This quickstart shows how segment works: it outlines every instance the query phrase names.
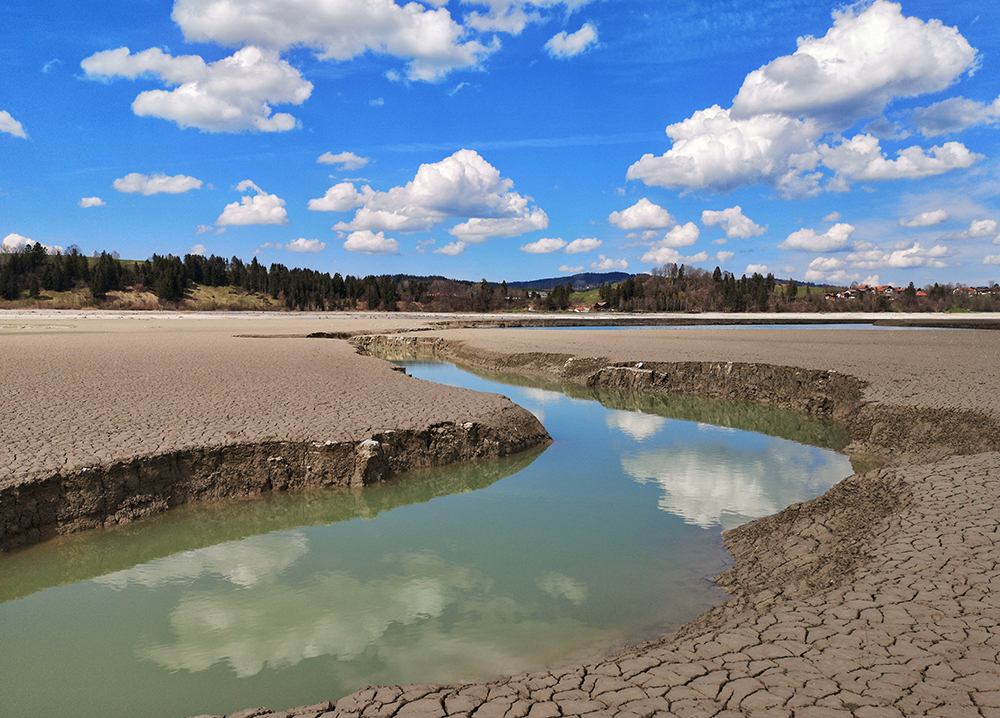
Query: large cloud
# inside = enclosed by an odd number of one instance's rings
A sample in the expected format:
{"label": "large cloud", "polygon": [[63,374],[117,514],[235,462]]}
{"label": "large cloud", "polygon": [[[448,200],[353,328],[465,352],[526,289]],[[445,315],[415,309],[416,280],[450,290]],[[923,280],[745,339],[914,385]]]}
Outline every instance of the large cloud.
{"label": "large cloud", "polygon": [[530,199],[513,191],[513,180],[501,178],[499,171],[472,150],[461,150],[437,163],[421,165],[412,181],[384,192],[366,192],[367,188],[358,191],[348,182],[332,188],[338,192],[327,204],[343,207],[350,202],[361,203],[352,221],[335,224],[335,230],[354,232],[364,230],[409,232],[424,231],[453,218],[469,218],[448,230],[453,236],[467,243],[479,243],[490,237],[511,237],[548,227],[548,218],[542,209],[529,206]]}
{"label": "large cloud", "polygon": [[749,74],[733,102],[733,116],[743,118],[769,113],[825,118],[834,128],[844,128],[860,118],[879,114],[895,98],[912,97],[946,89],[963,73],[976,67],[976,52],[956,28],[944,26],[939,20],[923,21],[915,17],[903,17],[900,4],[877,0],[859,13],[857,4],[833,13],[834,25],[823,38],[799,37],[797,50],[793,55],[781,57]]}
{"label": "large cloud", "polygon": [[[900,151],[898,160],[886,160],[876,140],[867,135],[819,146],[824,136],[846,130],[859,119],[881,113],[892,100],[944,90],[963,73],[976,69],[977,53],[955,28],[946,27],[939,21],[903,17],[900,4],[877,0],[866,7],[862,3],[834,13],[834,25],[823,38],[800,38],[797,53],[777,59],[748,75],[729,110],[716,104],[666,128],[673,147],[660,157],[648,153],[630,167],[626,176],[652,185],[676,189],[727,192],[743,186],[766,182],[788,197],[815,195],[824,189],[844,190],[851,182],[924,177],[969,165],[980,158],[955,142],[925,152],[917,146]],[[836,176],[824,187],[825,170],[834,170]]]}
{"label": "large cloud", "polygon": [[624,230],[647,229],[666,229],[674,226],[676,222],[667,210],[644,197],[634,205],[624,210],[611,212],[608,219],[611,223]]}
{"label": "large cloud", "polygon": [[204,182],[193,177],[182,175],[170,176],[160,173],[149,176],[138,173],[130,173],[124,177],[114,180],[113,187],[118,191],[124,193],[140,193],[147,196],[161,193],[174,194],[184,193],[193,189],[199,189]]}
{"label": "large cloud", "polygon": [[322,59],[347,60],[367,52],[382,53],[408,60],[408,77],[412,80],[436,80],[456,68],[472,67],[500,46],[497,40],[487,46],[475,39],[468,39],[466,29],[454,20],[445,7],[430,9],[415,2],[399,5],[391,0],[271,0],[265,3],[254,0],[176,0],[172,16],[189,41],[218,43],[231,46],[251,44],[282,51],[301,45],[314,49]]}
{"label": "large cloud", "polygon": [[821,252],[835,251],[842,248],[847,242],[854,231],[855,227],[846,223],[837,223],[822,235],[811,229],[803,229],[792,233],[778,247],[782,249]]}
{"label": "large cloud", "polygon": [[728,238],[739,238],[744,239],[764,234],[765,230],[743,214],[741,206],[736,206],[719,211],[705,210],[702,214],[702,223],[707,227],[719,225],[725,231]]}
{"label": "large cloud", "polygon": [[967,168],[984,156],[970,152],[964,145],[957,142],[948,142],[941,146],[935,146],[926,152],[918,146],[912,146],[897,152],[897,159],[887,159],[875,137],[869,134],[856,136],[833,147],[824,144],[818,148],[824,164],[836,172],[832,187],[837,188],[854,181],[882,181],[896,179],[918,179],[944,173],[957,168]]}
{"label": "large cloud", "polygon": [[6,111],[0,111],[0,132],[8,133],[21,138],[27,139],[27,135],[20,122],[16,120]]}
{"label": "large cloud", "polygon": [[274,195],[266,193],[249,180],[245,180],[236,187],[237,191],[244,192],[252,189],[256,194],[252,196],[248,195],[242,197],[241,202],[235,202],[227,205],[217,220],[215,225],[222,226],[265,225],[273,224],[280,225],[288,224],[287,213],[285,209],[285,201]]}
{"label": "large cloud", "polygon": [[153,90],[140,93],[132,105],[135,115],[158,117],[176,122],[180,127],[194,127],[206,132],[287,131],[296,127],[296,119],[288,113],[272,114],[271,103],[302,104],[312,93],[312,84],[302,78],[298,71],[279,57],[277,51],[248,46],[221,60],[207,65],[200,56],[193,55],[173,57],[156,47],[133,55],[125,48],[100,52],[82,61],[81,66],[88,76],[97,78],[159,76],[172,90]]}

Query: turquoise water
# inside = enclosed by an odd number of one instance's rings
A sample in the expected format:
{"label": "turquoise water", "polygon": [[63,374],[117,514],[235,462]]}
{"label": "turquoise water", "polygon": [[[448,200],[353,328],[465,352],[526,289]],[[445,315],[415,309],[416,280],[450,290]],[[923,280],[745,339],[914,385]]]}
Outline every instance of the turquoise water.
{"label": "turquoise water", "polygon": [[228,712],[261,704],[277,709],[338,697],[367,685],[478,680],[596,657],[614,648],[670,631],[726,598],[708,579],[729,565],[720,530],[816,495],[852,472],[847,457],[834,451],[845,441],[834,429],[799,417],[745,406],[567,389],[571,397],[553,385],[513,386],[509,377],[473,375],[443,364],[412,364],[411,375],[505,394],[540,417],[555,441],[547,448],[500,461],[416,473],[379,487],[273,496],[182,509],[125,527],[62,538],[0,558],[0,716],[179,716]]}

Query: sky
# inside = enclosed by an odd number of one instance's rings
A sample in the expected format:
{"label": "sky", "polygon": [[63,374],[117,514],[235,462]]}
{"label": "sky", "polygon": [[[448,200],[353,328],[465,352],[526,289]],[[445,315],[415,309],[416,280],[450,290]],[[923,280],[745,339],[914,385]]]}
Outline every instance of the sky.
{"label": "sky", "polygon": [[583,0],[132,0],[128,3],[7,0],[0,7],[0,234],[5,252],[37,241],[49,248],[116,251],[126,259],[199,253],[358,275],[397,273],[515,281],[593,271],[649,272],[668,263],[833,284],[983,284],[1000,279],[1000,8],[994,0],[877,0],[850,5],[808,0]]}

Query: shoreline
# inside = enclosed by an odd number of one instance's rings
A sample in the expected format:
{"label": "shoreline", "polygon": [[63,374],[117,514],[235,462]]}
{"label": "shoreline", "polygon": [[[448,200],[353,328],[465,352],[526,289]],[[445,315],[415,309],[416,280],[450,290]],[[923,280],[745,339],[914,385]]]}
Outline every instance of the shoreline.
{"label": "shoreline", "polygon": [[[734,597],[677,631],[594,664],[566,667],[479,684],[371,688],[330,703],[295,709],[294,714],[376,718],[442,718],[450,716],[537,718],[590,714],[645,718],[654,714],[819,716],[1000,715],[1000,534],[1000,422],[1000,336],[993,332],[870,332],[790,330],[559,332],[441,328],[413,318],[334,315],[268,325],[288,341],[235,340],[251,318],[186,323],[185,329],[159,328],[191,353],[202,339],[213,346],[242,342],[234,355],[267,345],[253,360],[275,353],[326,352],[347,342],[299,339],[301,330],[370,334],[403,329],[397,344],[436,344],[438,351],[511,372],[627,388],[745,398],[835,418],[852,428],[853,449],[877,449],[885,467],[847,478],[823,496],[727,532],[724,539],[737,564],[717,580]],[[373,360],[352,359],[337,349],[337,366],[365,370],[348,376],[342,386],[387,382],[407,393],[415,382]],[[56,336],[94,336],[89,318],[74,327],[34,326],[31,332],[10,328],[0,316],[0,331],[11,337],[22,331],[22,347]],[[138,332],[133,322],[110,322],[131,327],[98,331],[104,354]],[[293,714],[254,708],[229,717]],[[315,387],[297,383],[298,396],[315,400]],[[308,360],[287,369],[317,377]],[[23,325],[49,323],[66,317],[37,317]],[[480,412],[485,398],[464,397]],[[37,414],[35,429],[49,418]]]}

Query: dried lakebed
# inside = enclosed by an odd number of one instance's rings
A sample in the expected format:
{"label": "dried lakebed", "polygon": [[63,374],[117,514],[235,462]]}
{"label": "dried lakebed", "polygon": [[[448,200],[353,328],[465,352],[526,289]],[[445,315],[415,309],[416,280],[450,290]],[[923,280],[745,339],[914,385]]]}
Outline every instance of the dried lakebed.
{"label": "dried lakebed", "polygon": [[[545,452],[411,475],[384,487],[257,498],[247,503],[188,507],[111,531],[66,537],[1,558],[0,627],[7,658],[0,658],[0,672],[10,679],[7,702],[17,713],[55,715],[182,715],[207,710],[223,713],[253,702],[281,705],[338,697],[371,683],[473,681],[598,657],[608,650],[677,628],[726,598],[707,579],[729,565],[719,531],[821,493],[852,470],[845,456],[834,452],[847,438],[828,425],[770,409],[728,403],[579,389],[529,381],[527,386],[500,385],[439,364],[415,366],[410,372],[437,381],[504,393],[543,419],[555,441]],[[54,696],[32,691],[32,676],[42,673],[74,688]],[[745,433],[738,429],[765,431],[788,439]]]}

